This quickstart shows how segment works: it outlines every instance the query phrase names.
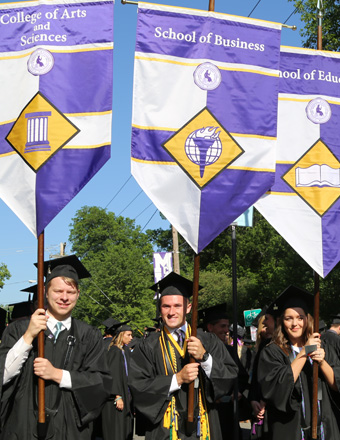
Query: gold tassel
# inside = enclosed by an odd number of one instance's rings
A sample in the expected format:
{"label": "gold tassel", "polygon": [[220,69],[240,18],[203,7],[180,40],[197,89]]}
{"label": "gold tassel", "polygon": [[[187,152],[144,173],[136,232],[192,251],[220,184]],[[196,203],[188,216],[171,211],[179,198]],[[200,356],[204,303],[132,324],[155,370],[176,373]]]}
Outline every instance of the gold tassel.
{"label": "gold tassel", "polygon": [[169,429],[170,429],[171,421],[171,414],[172,410],[171,405],[171,401],[170,401],[168,406],[165,412],[163,420],[163,424],[164,428]]}

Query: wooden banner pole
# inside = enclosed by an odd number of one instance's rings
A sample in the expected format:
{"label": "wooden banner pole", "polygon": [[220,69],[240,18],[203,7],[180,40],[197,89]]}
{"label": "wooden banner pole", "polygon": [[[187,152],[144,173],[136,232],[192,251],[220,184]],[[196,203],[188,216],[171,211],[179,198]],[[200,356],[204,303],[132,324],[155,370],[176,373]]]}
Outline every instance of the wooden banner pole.
{"label": "wooden banner pole", "polygon": [[[38,308],[44,308],[44,231],[38,236]],[[42,440],[46,438],[46,429],[45,406],[45,380],[39,377],[38,382],[38,439]],[[38,357],[44,357],[44,331],[41,331],[38,336]]]}

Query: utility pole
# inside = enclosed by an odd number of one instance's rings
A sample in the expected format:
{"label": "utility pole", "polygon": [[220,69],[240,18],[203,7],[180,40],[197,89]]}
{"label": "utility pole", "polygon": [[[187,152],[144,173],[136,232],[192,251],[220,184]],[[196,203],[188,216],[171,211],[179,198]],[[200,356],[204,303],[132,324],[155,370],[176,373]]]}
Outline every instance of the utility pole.
{"label": "utility pole", "polygon": [[178,233],[172,224],[172,229],[173,249],[173,269],[175,273],[180,274],[179,252],[178,237]]}

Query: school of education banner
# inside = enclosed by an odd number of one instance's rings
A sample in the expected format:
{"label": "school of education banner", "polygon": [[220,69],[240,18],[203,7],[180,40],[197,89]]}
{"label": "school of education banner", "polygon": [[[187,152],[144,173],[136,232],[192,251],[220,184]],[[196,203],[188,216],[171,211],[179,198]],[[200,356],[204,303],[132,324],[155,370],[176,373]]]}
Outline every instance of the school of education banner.
{"label": "school of education banner", "polygon": [[282,47],[280,68],[282,75],[280,82],[278,133],[278,146],[275,183],[270,192],[262,197],[255,206],[280,234],[320,276],[325,277],[340,260],[340,145],[339,127],[340,123],[340,54],[306,49]]}
{"label": "school of education banner", "polygon": [[144,3],[139,3],[135,60],[132,135],[132,173],[144,191],[196,252],[199,252],[271,187],[274,180],[280,45],[281,26],[277,24],[219,13]]}
{"label": "school of education banner", "polygon": [[36,237],[58,213],[86,184],[110,157],[112,104],[113,1],[42,0],[4,4],[0,4],[0,196]]}

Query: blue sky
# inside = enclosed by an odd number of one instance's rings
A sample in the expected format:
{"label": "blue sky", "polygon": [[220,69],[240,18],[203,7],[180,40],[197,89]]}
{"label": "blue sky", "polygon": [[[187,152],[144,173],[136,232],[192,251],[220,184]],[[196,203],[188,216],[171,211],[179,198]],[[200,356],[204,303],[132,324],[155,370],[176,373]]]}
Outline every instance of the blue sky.
{"label": "blue sky", "polygon": [[[68,242],[69,226],[78,209],[85,205],[105,207],[119,215],[135,219],[137,224],[146,229],[168,228],[169,223],[161,218],[155,207],[130,175],[130,150],[132,99],[133,68],[137,10],[136,5],[124,5],[116,1],[114,23],[114,66],[112,144],[112,156],[110,160],[88,184],[45,229],[45,260],[51,255],[59,253],[59,242],[67,242],[66,253],[71,253],[71,248]],[[0,235],[0,262],[6,263],[12,276],[0,293],[0,304],[8,304],[25,300],[27,295],[19,291],[29,285],[29,281],[38,278],[33,264],[37,259],[37,240],[26,227],[0,199],[1,230]],[[252,11],[251,17],[282,23],[286,21],[294,11],[293,3],[286,0],[243,0],[235,1],[215,0],[215,11],[247,17]],[[299,30],[302,26],[299,15],[294,13],[286,24],[297,26],[297,31],[283,28],[281,44],[291,46],[302,46]],[[198,9],[208,9],[208,0],[176,0],[168,1],[158,0],[157,3],[169,4]]]}

